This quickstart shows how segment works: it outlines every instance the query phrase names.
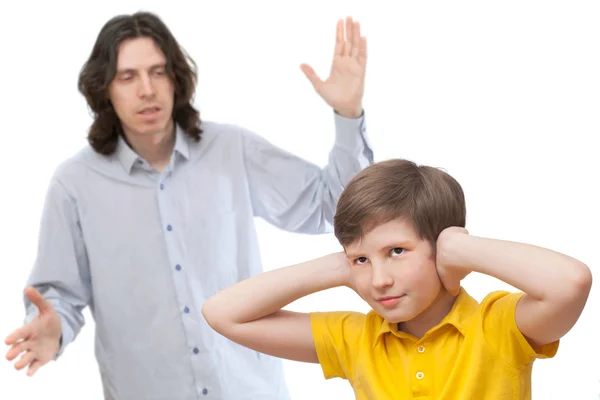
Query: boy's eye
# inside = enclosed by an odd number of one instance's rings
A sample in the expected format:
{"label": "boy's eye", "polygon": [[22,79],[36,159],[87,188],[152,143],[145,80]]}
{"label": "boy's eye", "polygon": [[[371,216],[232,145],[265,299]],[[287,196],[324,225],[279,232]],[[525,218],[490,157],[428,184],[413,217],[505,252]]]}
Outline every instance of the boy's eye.
{"label": "boy's eye", "polygon": [[369,260],[365,257],[358,257],[355,261],[360,264],[367,262]]}
{"label": "boy's eye", "polygon": [[392,252],[392,255],[401,255],[404,251],[404,249],[402,248],[393,248],[391,252]]}

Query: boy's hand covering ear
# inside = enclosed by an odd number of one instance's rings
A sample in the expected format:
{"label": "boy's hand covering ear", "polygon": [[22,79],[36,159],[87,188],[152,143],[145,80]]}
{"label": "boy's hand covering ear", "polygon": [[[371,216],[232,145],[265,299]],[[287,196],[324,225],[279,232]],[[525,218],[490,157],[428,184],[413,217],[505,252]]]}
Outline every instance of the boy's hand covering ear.
{"label": "boy's hand covering ear", "polygon": [[460,290],[461,282],[471,271],[461,267],[456,261],[451,258],[454,253],[453,244],[457,235],[469,235],[468,230],[462,227],[448,227],[442,231],[438,237],[436,247],[436,264],[438,275],[443,285],[450,294],[454,296],[458,295]]}

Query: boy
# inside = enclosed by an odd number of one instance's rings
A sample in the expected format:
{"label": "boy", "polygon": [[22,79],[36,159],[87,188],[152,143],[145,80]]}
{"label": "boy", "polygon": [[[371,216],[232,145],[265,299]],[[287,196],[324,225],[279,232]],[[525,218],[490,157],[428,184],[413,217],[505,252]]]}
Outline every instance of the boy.
{"label": "boy", "polygon": [[[326,378],[340,377],[349,380],[358,399],[531,399],[531,366],[536,358],[550,358],[556,354],[560,338],[572,328],[584,308],[592,283],[591,271],[580,261],[552,251],[524,244],[471,236],[465,229],[466,211],[464,195],[459,183],[443,171],[404,160],[391,160],[377,163],[358,173],[349,183],[340,197],[334,221],[334,232],[345,251],[304,263],[264,273],[229,287],[208,300],[203,307],[203,314],[212,328],[233,341],[256,351],[291,360],[320,363]],[[357,312],[322,312],[306,314],[281,310],[285,306],[302,297],[318,291],[345,285],[354,290],[374,309],[365,315]],[[520,293],[492,292],[479,304],[459,284],[471,270],[493,276],[519,289]]]}

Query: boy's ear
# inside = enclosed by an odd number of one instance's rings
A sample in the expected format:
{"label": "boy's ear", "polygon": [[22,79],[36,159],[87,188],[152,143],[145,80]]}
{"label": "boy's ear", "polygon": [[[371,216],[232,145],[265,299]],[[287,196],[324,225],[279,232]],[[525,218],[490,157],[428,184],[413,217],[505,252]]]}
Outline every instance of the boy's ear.
{"label": "boy's ear", "polygon": [[432,242],[429,242],[430,250],[430,256],[431,260],[436,261],[437,257],[437,240],[436,240]]}

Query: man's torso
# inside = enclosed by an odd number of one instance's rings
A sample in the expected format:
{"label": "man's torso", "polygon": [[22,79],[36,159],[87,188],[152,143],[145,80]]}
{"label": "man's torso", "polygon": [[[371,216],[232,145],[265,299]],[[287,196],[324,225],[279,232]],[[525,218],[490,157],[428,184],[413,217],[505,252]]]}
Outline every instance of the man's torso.
{"label": "man's torso", "polygon": [[96,321],[96,354],[107,399],[185,400],[190,399],[285,399],[287,395],[280,361],[237,345],[214,332],[203,319],[201,308],[204,301],[221,289],[261,271],[261,265],[243,161],[241,136],[214,124],[206,124],[204,136],[199,144],[192,143],[180,154],[176,152],[170,167],[161,174],[151,170],[143,161],[134,162],[129,175],[124,166],[131,154],[118,153],[107,159],[86,149],[63,165],[57,176],[76,205],[80,227],[85,243],[93,293],[90,307]]}

